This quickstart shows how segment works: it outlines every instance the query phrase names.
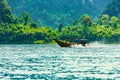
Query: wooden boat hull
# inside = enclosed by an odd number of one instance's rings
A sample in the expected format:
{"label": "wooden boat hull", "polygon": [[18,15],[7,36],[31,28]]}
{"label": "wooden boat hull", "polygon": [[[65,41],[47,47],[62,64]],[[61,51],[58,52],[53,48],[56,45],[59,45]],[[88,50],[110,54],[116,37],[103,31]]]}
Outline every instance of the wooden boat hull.
{"label": "wooden boat hull", "polygon": [[61,40],[54,39],[55,42],[61,47],[71,47],[71,44],[65,42],[59,41]]}
{"label": "wooden boat hull", "polygon": [[86,45],[86,40],[84,39],[80,39],[80,43],[79,44],[71,42],[65,42],[55,39],[53,40],[61,47],[70,47],[77,44],[77,45],[82,44],[80,45],[85,47]]}

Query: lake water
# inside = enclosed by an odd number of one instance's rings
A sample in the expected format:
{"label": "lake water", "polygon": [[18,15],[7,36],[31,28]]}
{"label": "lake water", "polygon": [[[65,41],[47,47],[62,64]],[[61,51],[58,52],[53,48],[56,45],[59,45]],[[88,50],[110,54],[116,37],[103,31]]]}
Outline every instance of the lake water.
{"label": "lake water", "polygon": [[99,45],[94,45],[87,47],[80,47],[66,48],[62,48],[57,45],[38,45],[33,44],[29,45],[0,45],[0,80],[18,80],[18,79],[22,80],[26,79],[29,80],[33,79],[44,80],[120,80],[120,45],[103,45],[97,44]]}

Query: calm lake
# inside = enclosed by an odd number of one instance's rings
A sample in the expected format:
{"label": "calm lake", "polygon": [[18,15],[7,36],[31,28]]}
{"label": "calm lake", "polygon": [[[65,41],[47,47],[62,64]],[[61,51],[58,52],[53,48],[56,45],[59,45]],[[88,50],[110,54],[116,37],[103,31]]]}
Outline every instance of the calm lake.
{"label": "calm lake", "polygon": [[35,44],[25,45],[21,44],[23,45],[0,45],[0,80],[8,80],[8,79],[12,80],[23,79],[21,80],[28,79],[48,80],[120,80],[120,45],[102,45],[100,44],[92,45],[88,47],[80,47],[66,48],[62,48],[57,45],[41,45]]}

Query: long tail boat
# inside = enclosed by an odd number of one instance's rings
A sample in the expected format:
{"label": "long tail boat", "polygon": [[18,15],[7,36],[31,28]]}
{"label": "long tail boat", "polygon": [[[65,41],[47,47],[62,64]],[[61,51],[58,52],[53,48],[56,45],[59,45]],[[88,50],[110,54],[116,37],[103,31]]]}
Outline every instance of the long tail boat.
{"label": "long tail boat", "polygon": [[[79,43],[67,42],[69,41],[66,42],[56,39],[53,40],[61,47],[72,47],[70,46],[75,45]],[[80,39],[80,43],[79,44],[83,45],[81,46],[86,46],[86,39]]]}

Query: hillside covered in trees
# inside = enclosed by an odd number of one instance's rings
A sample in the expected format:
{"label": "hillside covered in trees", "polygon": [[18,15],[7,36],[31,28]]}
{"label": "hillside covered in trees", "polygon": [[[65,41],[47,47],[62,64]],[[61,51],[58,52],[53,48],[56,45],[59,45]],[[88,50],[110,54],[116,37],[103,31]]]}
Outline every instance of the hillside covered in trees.
{"label": "hillside covered in trees", "polygon": [[[53,43],[53,39],[57,38],[58,39],[65,40],[69,38],[85,39],[89,39],[90,42],[97,41],[101,41],[107,43],[119,43],[120,41],[120,19],[115,16],[110,16],[106,14],[104,14],[95,21],[93,21],[92,17],[89,15],[82,15],[79,19],[73,20],[75,21],[70,23],[72,24],[68,26],[64,26],[63,24],[59,23],[59,25],[55,28],[54,29],[49,26],[39,26],[30,16],[28,12],[22,12],[22,15],[18,17],[15,17],[12,13],[11,9],[6,0],[0,0],[0,36],[0,42],[1,44],[14,43],[20,43],[24,44],[29,43]],[[44,16],[43,16],[43,17],[47,18]],[[67,21],[66,19],[65,23]],[[29,0],[31,1],[33,0]],[[52,19],[51,17],[50,19]]]}
{"label": "hillside covered in trees", "polygon": [[108,14],[110,16],[115,16],[119,18],[120,18],[120,0],[114,0],[104,9],[103,14]]}
{"label": "hillside covered in trees", "polygon": [[20,16],[25,11],[29,13],[29,14],[35,22],[37,22],[39,25],[44,26],[42,25],[52,26],[50,27],[54,28],[60,23],[64,24],[64,26],[69,25],[71,25],[74,20],[81,17],[84,14],[89,14],[94,20],[94,18],[99,16],[101,13],[103,9],[111,0],[8,0],[8,2],[12,9],[12,13],[16,16]]}

